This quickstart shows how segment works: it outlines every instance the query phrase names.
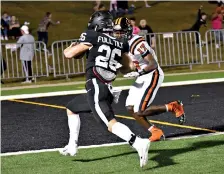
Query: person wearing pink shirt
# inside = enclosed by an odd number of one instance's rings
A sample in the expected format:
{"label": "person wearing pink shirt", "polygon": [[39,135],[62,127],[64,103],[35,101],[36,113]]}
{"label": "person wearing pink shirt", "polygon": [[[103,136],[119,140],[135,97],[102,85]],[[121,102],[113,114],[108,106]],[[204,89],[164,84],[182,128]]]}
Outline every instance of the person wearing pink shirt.
{"label": "person wearing pink shirt", "polygon": [[140,30],[136,25],[136,18],[135,17],[131,17],[130,19],[130,23],[131,23],[133,29],[133,33],[131,34],[139,34]]}
{"label": "person wearing pink shirt", "polygon": [[219,48],[220,44],[220,43],[224,42],[224,34],[222,30],[221,32],[222,27],[223,15],[222,15],[220,10],[216,11],[212,16],[212,29],[215,30],[218,30],[216,31],[215,31],[216,43],[216,48]]}

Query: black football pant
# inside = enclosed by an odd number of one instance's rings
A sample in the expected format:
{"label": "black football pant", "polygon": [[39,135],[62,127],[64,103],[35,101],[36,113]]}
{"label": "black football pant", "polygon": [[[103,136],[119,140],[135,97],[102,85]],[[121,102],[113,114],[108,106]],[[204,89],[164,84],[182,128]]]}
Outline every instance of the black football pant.
{"label": "black football pant", "polygon": [[87,80],[86,85],[87,94],[84,94],[76,96],[73,100],[68,103],[67,108],[73,112],[76,113],[87,113],[92,112],[94,117],[98,122],[102,123],[107,126],[108,126],[109,121],[110,121],[115,118],[113,110],[111,105],[113,101],[113,96],[110,91],[107,85],[99,80],[95,78]]}

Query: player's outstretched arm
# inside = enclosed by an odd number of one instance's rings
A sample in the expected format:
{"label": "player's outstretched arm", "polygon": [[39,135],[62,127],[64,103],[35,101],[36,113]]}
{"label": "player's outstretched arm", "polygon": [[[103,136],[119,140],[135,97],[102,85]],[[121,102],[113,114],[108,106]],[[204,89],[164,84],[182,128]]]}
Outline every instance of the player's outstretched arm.
{"label": "player's outstretched arm", "polygon": [[122,64],[122,67],[118,70],[123,74],[125,74],[130,72],[135,71],[135,67],[131,59],[128,54],[129,53],[123,53],[122,55],[122,59],[120,63]]}
{"label": "player's outstretched arm", "polygon": [[90,45],[86,45],[81,43],[74,43],[72,44],[64,50],[64,56],[67,58],[80,58],[80,55],[84,54],[91,46]]}

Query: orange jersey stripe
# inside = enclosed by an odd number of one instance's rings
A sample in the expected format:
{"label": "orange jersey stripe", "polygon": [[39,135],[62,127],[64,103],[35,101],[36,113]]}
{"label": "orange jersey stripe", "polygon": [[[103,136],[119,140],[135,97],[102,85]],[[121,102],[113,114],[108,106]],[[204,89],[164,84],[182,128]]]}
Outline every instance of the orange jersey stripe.
{"label": "orange jersey stripe", "polygon": [[154,79],[152,86],[148,91],[148,92],[145,98],[141,108],[141,111],[144,111],[146,109],[149,99],[150,101],[150,95],[151,97],[153,90],[154,92],[154,88],[156,88],[158,79],[159,78],[159,74],[157,68],[154,73],[155,73],[154,76],[155,76]]}
{"label": "orange jersey stripe", "polygon": [[142,41],[145,41],[144,38],[140,37],[137,39],[131,44],[130,49],[131,54],[135,55],[134,54],[134,50],[137,45]]}

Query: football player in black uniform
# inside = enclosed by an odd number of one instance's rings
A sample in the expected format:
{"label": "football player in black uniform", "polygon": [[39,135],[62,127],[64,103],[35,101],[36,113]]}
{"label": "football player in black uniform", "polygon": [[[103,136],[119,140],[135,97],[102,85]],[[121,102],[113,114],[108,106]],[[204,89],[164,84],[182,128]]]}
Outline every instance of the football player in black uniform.
{"label": "football player in black uniform", "polygon": [[[119,69],[121,73],[127,73],[134,69],[132,62],[128,55],[129,49],[128,43],[124,43],[111,36],[113,32],[113,18],[109,11],[97,11],[92,15],[88,24],[88,30],[82,33],[78,44],[73,44],[64,50],[64,54],[66,58],[78,58],[84,53],[88,51],[86,70],[86,82],[87,98],[88,104],[95,118],[106,126],[109,131],[127,142],[133,147],[135,148],[139,155],[140,159],[140,166],[142,167],[146,165],[148,160],[148,152],[150,144],[149,139],[143,139],[137,136],[125,125],[116,120],[111,104],[112,104],[114,97],[112,94],[112,89],[111,82],[116,78],[118,62],[123,66]],[[85,104],[79,105],[76,98],[75,103],[71,101],[67,107],[68,120],[70,131],[70,137],[69,144],[60,152],[65,155],[75,155],[77,152],[77,145],[80,123],[79,114],[80,110],[85,112],[86,107],[89,107]],[[80,106],[84,108],[76,108]]]}

